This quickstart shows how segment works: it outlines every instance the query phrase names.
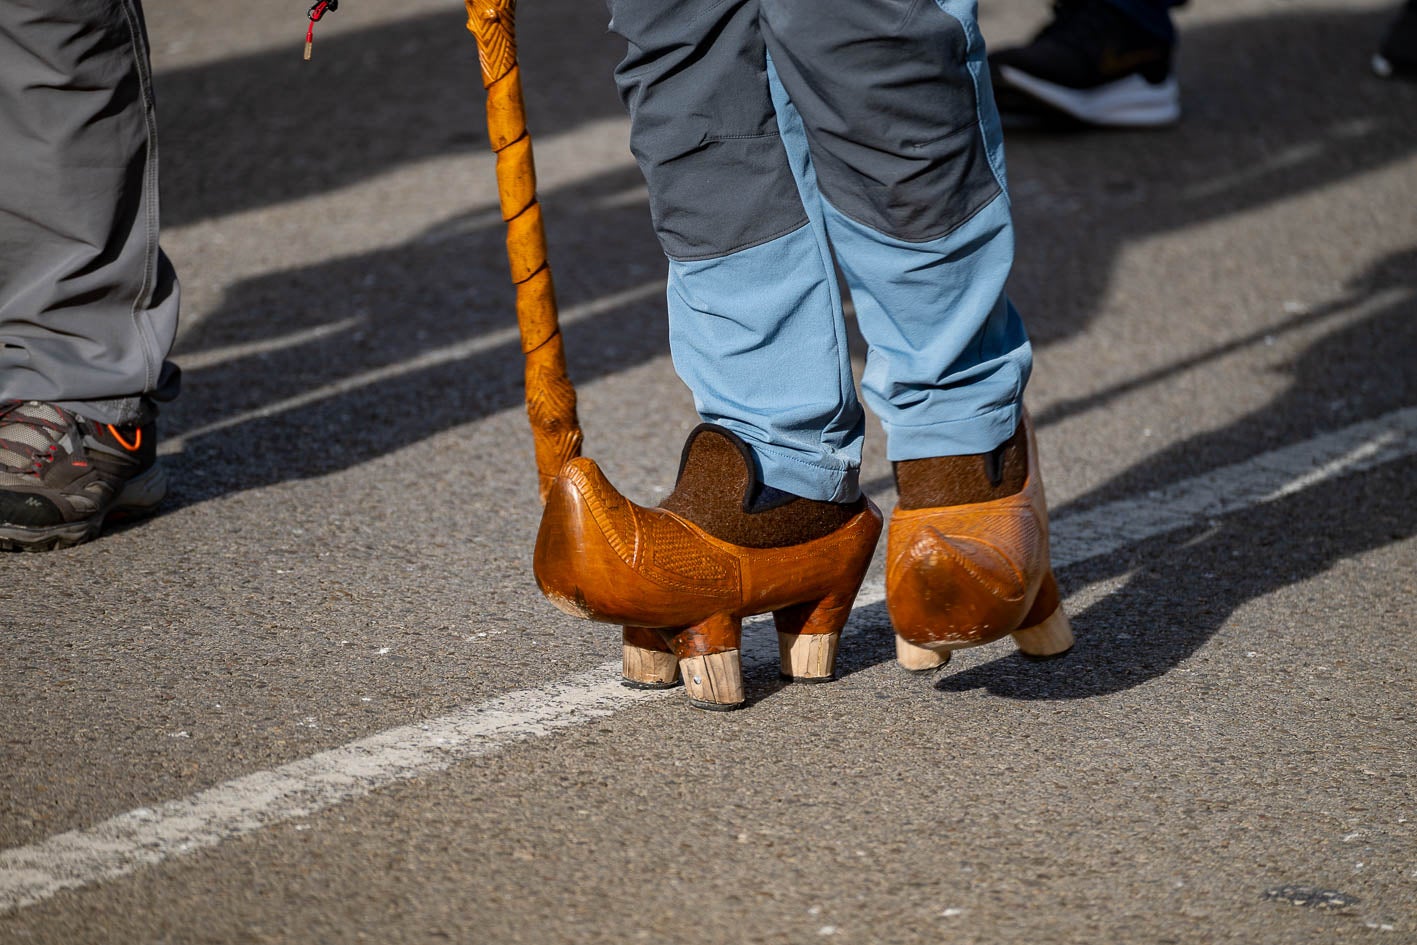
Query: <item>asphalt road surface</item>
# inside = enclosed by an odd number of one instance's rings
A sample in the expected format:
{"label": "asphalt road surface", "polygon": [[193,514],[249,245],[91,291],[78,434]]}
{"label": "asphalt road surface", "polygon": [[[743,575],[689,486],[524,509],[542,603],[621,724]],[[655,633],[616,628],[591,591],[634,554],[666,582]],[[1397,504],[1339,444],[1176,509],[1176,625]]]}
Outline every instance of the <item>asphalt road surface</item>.
{"label": "asphalt road surface", "polygon": [[[619,688],[617,630],[568,619],[537,594],[529,563],[539,510],[475,52],[458,4],[348,2],[318,27],[313,60],[301,62],[304,3],[149,1],[162,133],[165,243],[184,280],[183,397],[163,414],[161,434],[174,489],[161,515],[70,551],[0,557],[0,943],[1241,943],[1417,943],[1417,539],[1417,85],[1378,81],[1366,65],[1396,1],[1197,0],[1181,13],[1184,122],[1151,133],[1008,134],[1020,253],[1011,288],[1037,344],[1031,401],[1054,515],[1055,555],[1079,645],[1061,661],[1027,663],[1005,642],[963,653],[932,678],[896,668],[876,565],[849,627],[835,684],[786,687],[777,680],[769,627],[749,627],[748,707],[733,714],[694,712],[679,695]],[[522,57],[548,227],[588,450],[628,494],[649,503],[667,492],[693,409],[667,357],[659,253],[609,73],[619,53],[596,1],[525,0],[520,14]],[[994,45],[1026,37],[1047,11],[1033,0],[987,2],[981,25]],[[895,499],[875,426],[863,478],[883,509]]]}

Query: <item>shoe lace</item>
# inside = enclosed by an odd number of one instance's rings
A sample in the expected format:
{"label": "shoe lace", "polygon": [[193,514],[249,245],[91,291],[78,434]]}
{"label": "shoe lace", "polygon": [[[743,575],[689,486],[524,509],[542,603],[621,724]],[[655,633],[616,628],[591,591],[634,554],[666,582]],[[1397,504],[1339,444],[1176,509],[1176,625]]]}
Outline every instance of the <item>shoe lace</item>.
{"label": "shoe lace", "polygon": [[59,443],[74,424],[74,416],[52,404],[35,401],[0,401],[0,468],[17,473],[38,471],[58,453]]}

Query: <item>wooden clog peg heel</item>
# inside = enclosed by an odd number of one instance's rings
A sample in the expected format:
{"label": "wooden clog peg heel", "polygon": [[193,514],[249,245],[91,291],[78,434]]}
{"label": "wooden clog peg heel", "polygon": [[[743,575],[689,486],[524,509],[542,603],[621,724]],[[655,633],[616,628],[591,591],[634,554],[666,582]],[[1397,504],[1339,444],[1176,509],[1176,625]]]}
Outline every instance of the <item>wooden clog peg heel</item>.
{"label": "wooden clog peg heel", "polygon": [[797,682],[814,683],[832,681],[835,677],[835,664],[841,632],[821,633],[793,633],[778,631],[780,677]]}
{"label": "wooden clog peg heel", "polygon": [[678,660],[668,642],[666,632],[658,629],[627,626],[622,630],[622,681],[627,687],[643,689],[659,689],[672,688],[680,684]]}
{"label": "wooden clog peg heel", "polygon": [[938,651],[915,645],[898,634],[895,637],[897,662],[903,668],[912,672],[926,672],[931,671],[948,663],[952,653],[948,650]]}
{"label": "wooden clog peg heel", "polygon": [[679,661],[679,670],[689,702],[697,708],[719,711],[738,709],[746,702],[741,666],[741,618],[721,613],[711,616],[702,622],[673,634],[671,642]]}
{"label": "wooden clog peg heel", "polygon": [[1062,655],[1069,651],[1074,644],[1074,637],[1069,621],[1060,606],[1046,619],[1038,625],[1015,631],[1012,636],[1020,651],[1028,656],[1036,658],[1048,658]]}

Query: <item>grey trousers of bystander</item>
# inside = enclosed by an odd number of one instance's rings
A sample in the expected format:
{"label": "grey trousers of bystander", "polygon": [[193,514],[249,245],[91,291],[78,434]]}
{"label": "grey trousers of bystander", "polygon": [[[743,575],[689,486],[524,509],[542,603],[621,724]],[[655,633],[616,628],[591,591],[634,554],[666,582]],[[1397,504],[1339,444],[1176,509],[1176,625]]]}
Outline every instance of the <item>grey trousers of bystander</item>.
{"label": "grey trousers of bystander", "polygon": [[152,403],[176,396],[179,370],[167,360],[177,329],[180,290],[173,267],[159,247],[158,154],[149,55],[141,8],[137,0],[3,0],[0,4],[0,400],[50,401],[100,423],[139,423],[152,413]]}

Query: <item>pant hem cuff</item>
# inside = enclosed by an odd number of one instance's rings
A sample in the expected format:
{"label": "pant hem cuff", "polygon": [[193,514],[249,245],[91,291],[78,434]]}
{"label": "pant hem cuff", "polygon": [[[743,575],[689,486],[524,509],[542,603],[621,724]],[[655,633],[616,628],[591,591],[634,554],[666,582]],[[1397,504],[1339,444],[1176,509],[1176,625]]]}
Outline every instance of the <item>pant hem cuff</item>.
{"label": "pant hem cuff", "polygon": [[757,459],[763,482],[767,485],[804,498],[822,501],[843,502],[853,501],[860,496],[859,467],[846,469],[834,468],[805,460],[798,455],[783,449],[747,440]]}
{"label": "pant hem cuff", "polygon": [[964,455],[988,452],[996,448],[1013,435],[1022,419],[1022,402],[1005,405],[973,417],[920,426],[904,426],[883,424],[887,437],[887,456],[893,462],[957,455]]}

